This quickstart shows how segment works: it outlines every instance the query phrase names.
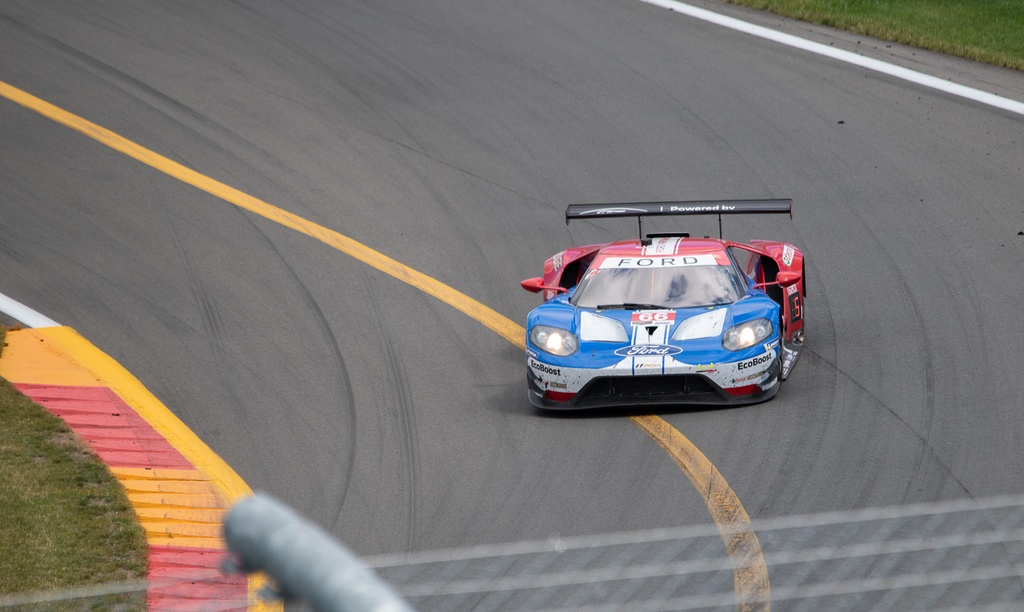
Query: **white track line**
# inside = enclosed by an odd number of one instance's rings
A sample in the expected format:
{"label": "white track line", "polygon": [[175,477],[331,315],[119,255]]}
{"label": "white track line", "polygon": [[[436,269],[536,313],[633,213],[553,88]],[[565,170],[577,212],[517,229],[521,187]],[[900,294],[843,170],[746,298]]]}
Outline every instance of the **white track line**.
{"label": "white track line", "polygon": [[688,16],[786,45],[849,63],[944,92],[1018,114],[1024,115],[1024,103],[983,91],[957,84],[919,72],[867,57],[752,24],[716,13],[672,0],[640,0],[640,1],[684,14]]}
{"label": "white track line", "polygon": [[45,316],[1,293],[0,294],[0,311],[28,326],[33,328],[48,327],[59,327],[60,324]]}

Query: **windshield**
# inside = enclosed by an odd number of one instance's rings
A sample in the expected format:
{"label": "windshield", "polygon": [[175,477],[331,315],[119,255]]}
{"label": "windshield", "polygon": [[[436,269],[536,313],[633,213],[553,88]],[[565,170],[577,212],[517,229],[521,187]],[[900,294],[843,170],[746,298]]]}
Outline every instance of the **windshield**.
{"label": "windshield", "polygon": [[[676,263],[695,258],[654,259],[655,265],[640,267],[636,263],[653,260],[630,260],[622,258],[610,257],[590,269],[572,298],[572,303],[581,308],[614,307],[675,308],[697,307],[733,303],[745,295],[745,288],[734,267],[714,264],[714,259],[700,261],[711,265],[680,264]],[[671,262],[663,266],[659,262]]]}

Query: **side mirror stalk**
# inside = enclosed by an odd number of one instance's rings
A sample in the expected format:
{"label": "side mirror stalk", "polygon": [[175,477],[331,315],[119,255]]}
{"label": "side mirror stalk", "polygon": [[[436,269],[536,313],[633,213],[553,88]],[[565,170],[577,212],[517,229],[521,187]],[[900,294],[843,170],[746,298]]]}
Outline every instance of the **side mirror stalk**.
{"label": "side mirror stalk", "polygon": [[779,271],[774,282],[759,283],[755,285],[755,289],[763,289],[768,286],[777,285],[783,287],[788,287],[797,283],[801,279],[801,274],[797,272],[783,271]]}
{"label": "side mirror stalk", "polygon": [[540,277],[536,277],[521,281],[520,285],[524,289],[533,293],[540,293],[541,291],[550,290],[560,293],[566,293],[569,291],[563,287],[557,287],[547,286],[543,284],[543,279]]}

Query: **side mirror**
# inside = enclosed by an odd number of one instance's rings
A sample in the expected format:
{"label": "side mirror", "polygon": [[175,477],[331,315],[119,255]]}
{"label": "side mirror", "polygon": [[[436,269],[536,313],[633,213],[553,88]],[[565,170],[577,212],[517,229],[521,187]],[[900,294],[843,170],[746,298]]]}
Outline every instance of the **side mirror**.
{"label": "side mirror", "polygon": [[526,290],[535,293],[539,293],[542,291],[553,291],[544,299],[549,299],[558,293],[566,293],[569,291],[563,287],[553,287],[544,285],[542,277],[537,277],[521,281],[521,287]]}
{"label": "side mirror", "polygon": [[536,277],[521,281],[521,287],[526,290],[533,293],[539,293],[544,290],[543,279],[540,277]]}
{"label": "side mirror", "polygon": [[778,285],[784,287],[788,287],[794,285],[801,279],[801,274],[798,272],[786,271],[781,271],[777,273],[775,281],[771,282],[757,284],[754,288],[763,289],[768,286],[773,285]]}
{"label": "side mirror", "polygon": [[801,279],[801,275],[799,272],[787,271],[780,271],[776,276],[775,282],[782,287],[788,287],[794,285]]}

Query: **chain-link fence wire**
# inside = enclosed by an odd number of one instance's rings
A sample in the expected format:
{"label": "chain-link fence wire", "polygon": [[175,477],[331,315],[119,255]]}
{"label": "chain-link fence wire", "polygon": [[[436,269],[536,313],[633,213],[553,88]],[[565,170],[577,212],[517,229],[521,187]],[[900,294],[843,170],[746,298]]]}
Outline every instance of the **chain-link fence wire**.
{"label": "chain-link fence wire", "polygon": [[193,612],[216,612],[243,611],[255,606],[257,600],[246,595],[235,598],[218,597],[212,600],[205,595],[212,589],[217,589],[224,579],[224,573],[218,570],[201,573],[190,570],[188,578],[133,581],[109,583],[64,589],[5,595],[0,595],[0,609],[30,612],[77,612],[82,610],[101,612],[142,612],[148,610],[187,610]]}
{"label": "chain-link fence wire", "polygon": [[[751,525],[763,551],[770,579],[770,597],[744,609],[800,611],[841,610],[964,612],[1024,610],[1024,495],[957,501],[756,520]],[[625,533],[529,541],[364,558],[364,562],[418,611],[557,611],[596,612],[630,610],[738,610],[735,594],[736,569],[725,553],[722,531],[713,524]],[[157,588],[198,595],[175,604],[191,610],[244,610],[255,601],[207,601],[200,598],[204,583],[214,584],[224,576],[214,570],[207,576],[178,581],[117,583],[60,591],[0,596],[0,607],[29,610],[145,610],[148,590]],[[287,609],[307,609],[298,602]]]}
{"label": "chain-link fence wire", "polygon": [[[801,611],[836,610],[906,611],[1024,610],[1024,497],[1014,496],[758,520],[751,525],[763,551],[770,578],[770,597],[745,609]],[[734,568],[724,551],[721,530],[711,525],[629,533],[569,538],[375,557],[364,559],[414,607],[424,611],[502,611],[735,610]]]}

